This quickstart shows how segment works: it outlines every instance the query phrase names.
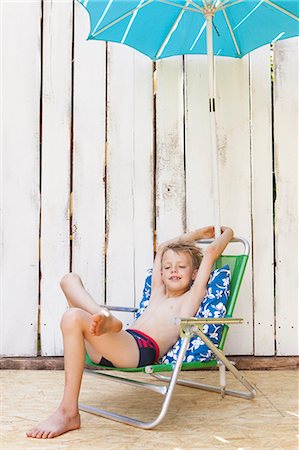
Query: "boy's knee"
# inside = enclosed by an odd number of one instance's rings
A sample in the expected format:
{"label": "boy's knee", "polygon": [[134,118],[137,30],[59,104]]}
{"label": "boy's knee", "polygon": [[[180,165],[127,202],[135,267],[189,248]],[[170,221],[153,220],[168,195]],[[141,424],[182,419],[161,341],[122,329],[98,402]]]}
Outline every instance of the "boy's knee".
{"label": "boy's knee", "polygon": [[78,274],[72,272],[63,276],[60,282],[60,285],[63,291],[69,287],[75,282],[81,281],[81,280]]}
{"label": "boy's knee", "polygon": [[82,319],[82,310],[78,308],[70,308],[69,310],[65,311],[65,312],[62,317],[60,325],[62,330],[72,329],[72,330],[80,324]]}

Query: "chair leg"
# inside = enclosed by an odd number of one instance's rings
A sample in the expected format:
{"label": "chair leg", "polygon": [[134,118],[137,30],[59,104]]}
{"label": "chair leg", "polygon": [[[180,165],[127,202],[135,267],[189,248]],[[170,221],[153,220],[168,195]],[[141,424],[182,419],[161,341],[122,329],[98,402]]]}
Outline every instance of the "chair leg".
{"label": "chair leg", "polygon": [[167,413],[172,396],[185,355],[187,349],[189,344],[190,339],[190,335],[186,335],[183,340],[182,346],[178,356],[178,359],[173,371],[172,376],[167,380],[169,384],[165,393],[165,397],[159,415],[152,421],[146,422],[126,416],[115,413],[98,408],[86,405],[79,403],[79,409],[85,412],[91,413],[97,415],[132,426],[144,429],[150,429],[155,427],[161,423]]}
{"label": "chair leg", "polygon": [[[241,397],[247,399],[251,399],[256,396],[256,392],[255,387],[248,382],[245,378],[236,368],[226,357],[222,351],[218,349],[202,331],[201,329],[197,329],[196,334],[201,338],[217,357],[219,361],[223,363],[226,368],[231,372],[248,391],[248,393],[236,390],[230,390],[219,388],[223,390],[223,394],[227,394],[236,396]],[[225,369],[220,369],[223,370]]]}
{"label": "chair leg", "polygon": [[[248,382],[245,378],[237,369],[226,357],[222,351],[217,348],[203,332],[200,329],[195,331],[193,330],[206,344],[212,351],[218,359],[219,363],[220,377],[220,386],[216,386],[194,382],[189,380],[182,380],[178,379],[177,384],[199,389],[207,390],[207,391],[220,393],[222,396],[227,395],[235,396],[246,399],[251,399],[256,396],[256,392],[255,387]],[[226,389],[226,378],[225,369],[228,369],[235,377],[245,387],[248,392],[237,390]],[[152,374],[152,376],[161,381],[166,382],[170,378],[159,374]]]}
{"label": "chair leg", "polygon": [[225,394],[226,382],[226,368],[222,361],[219,361],[218,368],[219,366],[219,382],[221,390],[221,395],[223,398]]}

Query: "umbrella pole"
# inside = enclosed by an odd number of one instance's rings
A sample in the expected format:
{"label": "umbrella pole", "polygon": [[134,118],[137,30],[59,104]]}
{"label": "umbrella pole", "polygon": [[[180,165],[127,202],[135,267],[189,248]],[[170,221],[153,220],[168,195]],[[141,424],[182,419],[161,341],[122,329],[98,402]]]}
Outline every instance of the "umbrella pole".
{"label": "umbrella pole", "polygon": [[206,29],[207,45],[208,67],[209,95],[209,105],[210,127],[212,159],[213,197],[214,195],[214,215],[215,237],[219,237],[221,233],[220,226],[220,204],[219,181],[218,158],[218,154],[216,134],[215,92],[214,75],[214,64],[213,41],[213,31],[212,27],[213,13],[208,13],[205,15],[206,19]]}

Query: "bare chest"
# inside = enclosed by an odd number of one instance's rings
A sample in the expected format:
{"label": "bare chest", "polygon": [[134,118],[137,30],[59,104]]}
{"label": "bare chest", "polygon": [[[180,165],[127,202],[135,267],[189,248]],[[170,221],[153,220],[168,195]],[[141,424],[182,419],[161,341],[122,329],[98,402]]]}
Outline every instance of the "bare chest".
{"label": "bare chest", "polygon": [[162,318],[163,317],[176,317],[180,316],[180,315],[183,299],[179,298],[171,298],[161,297],[157,299],[154,299],[150,302],[151,312],[154,313]]}

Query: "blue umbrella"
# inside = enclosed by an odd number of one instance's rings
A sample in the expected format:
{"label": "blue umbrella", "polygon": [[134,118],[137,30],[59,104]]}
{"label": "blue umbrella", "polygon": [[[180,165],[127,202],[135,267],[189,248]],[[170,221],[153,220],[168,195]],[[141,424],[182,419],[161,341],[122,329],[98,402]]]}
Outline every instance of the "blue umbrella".
{"label": "blue umbrella", "polygon": [[216,235],[220,235],[220,213],[215,110],[214,55],[225,56],[240,58],[252,50],[269,43],[299,35],[299,0],[135,0],[78,0],[88,11],[90,19],[90,31],[88,39],[93,40],[101,40],[122,43],[136,49],[153,60],[157,60],[175,55],[192,54],[208,54],[209,90],[209,100],[211,140],[213,162],[215,214],[215,223]]}

